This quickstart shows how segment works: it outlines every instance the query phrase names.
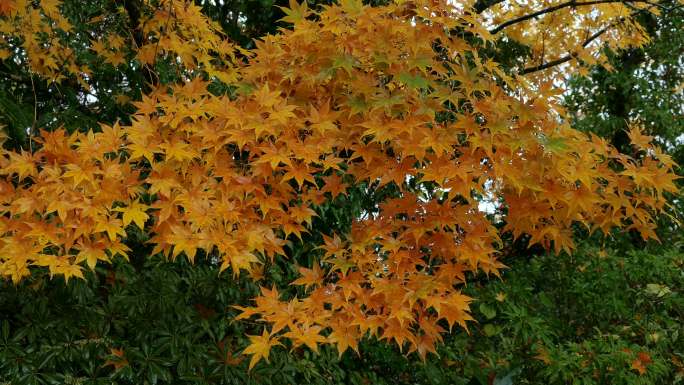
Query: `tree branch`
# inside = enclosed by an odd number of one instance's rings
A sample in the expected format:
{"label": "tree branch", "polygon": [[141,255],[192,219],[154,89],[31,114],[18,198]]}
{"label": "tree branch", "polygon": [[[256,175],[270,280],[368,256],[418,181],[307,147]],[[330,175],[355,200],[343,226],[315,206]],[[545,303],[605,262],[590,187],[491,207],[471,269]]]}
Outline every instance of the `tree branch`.
{"label": "tree branch", "polygon": [[[519,74],[527,74],[538,71],[546,69],[569,61],[578,56],[578,52],[573,52],[555,60],[541,64],[537,66],[523,69]],[[620,22],[625,20],[624,16],[623,18],[620,18],[619,22],[613,23],[609,25],[598,31],[584,41],[581,48],[584,48],[596,39]]]}
{"label": "tree branch", "polygon": [[[574,59],[578,56],[578,52],[573,52],[555,60],[532,67],[524,68],[519,74],[523,75],[547,69]],[[620,17],[619,19],[608,25],[587,38],[582,44],[582,48],[584,48],[596,39],[612,28],[623,22],[628,18],[624,17]],[[652,8],[661,5],[645,1],[640,1],[651,5],[647,8],[639,9],[631,14],[629,18],[634,17],[643,12],[648,11]],[[681,7],[682,6],[675,6],[665,10],[668,12],[672,11]]]}
{"label": "tree branch", "polygon": [[575,0],[572,0],[562,3],[525,15],[516,18],[503,23],[488,32],[495,34],[507,27],[533,18],[565,8],[570,7],[587,6],[592,5],[612,3],[631,3],[635,2],[648,3],[650,4],[648,0],[633,0],[629,1],[619,0],[596,0],[579,2]]}
{"label": "tree branch", "polygon": [[476,12],[477,14],[481,14],[483,12],[487,9],[495,5],[505,1],[506,0],[477,0],[474,5],[473,8]]}

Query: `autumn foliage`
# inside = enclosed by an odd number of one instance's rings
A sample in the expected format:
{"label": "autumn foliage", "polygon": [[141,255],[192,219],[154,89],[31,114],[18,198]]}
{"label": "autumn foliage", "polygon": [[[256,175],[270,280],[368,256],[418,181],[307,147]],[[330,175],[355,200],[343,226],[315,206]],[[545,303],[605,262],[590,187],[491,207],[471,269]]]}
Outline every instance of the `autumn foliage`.
{"label": "autumn foliage", "polygon": [[[293,2],[284,20],[293,26],[256,43],[257,48],[249,52],[229,43],[192,2],[173,1],[154,2],[140,20],[143,37],[138,46],[118,30],[90,42],[92,51],[114,66],[131,59],[150,70],[160,58],[171,58],[185,81],[178,84],[152,83],[153,89],[136,103],[131,125],[104,125],[96,132],[41,131],[26,150],[3,150],[0,160],[0,274],[16,283],[36,269],[47,269],[51,275],[83,278],[83,269],[128,253],[127,234],[136,229],[147,234],[156,254],[193,259],[200,252],[214,257],[234,275],[247,273],[262,285],[262,293],[238,318],[254,317],[265,324],[262,335],[250,337],[251,368],[274,347],[285,343],[317,350],[320,344],[335,344],[340,354],[349,349],[358,351],[358,340],[367,335],[387,340],[425,357],[454,325],[468,329],[470,298],[459,291],[473,273],[497,274],[504,266],[496,260],[505,233],[562,253],[573,251],[572,230],[578,226],[607,234],[617,228],[637,231],[645,238],[655,238],[655,217],[667,207],[663,194],[676,191],[672,163],[634,123],[629,133],[634,149],[632,156],[617,152],[604,139],[576,131],[565,121],[555,81],[566,71],[604,62],[599,40],[614,48],[643,44],[647,39],[632,14],[657,11],[648,3],[589,2],[568,7],[556,2],[533,2],[519,7],[500,3],[482,13],[477,4],[414,0],[371,8],[353,0],[315,10]],[[29,56],[32,70],[46,82],[73,76],[86,83],[89,69],[68,54],[70,24],[59,15],[59,3],[42,0],[40,9],[23,0],[13,0],[0,6],[0,52],[4,60],[20,51]],[[312,224],[317,208],[347,193],[350,186],[387,192],[374,209],[361,214],[345,232],[326,234],[312,266],[300,266],[301,277],[290,284],[302,286],[303,297],[285,297],[261,275],[262,265],[288,257],[288,243],[317,230]],[[528,47],[533,55],[514,72],[507,72],[486,53],[496,49],[501,34]],[[524,17],[533,11],[557,5],[556,19]],[[207,91],[210,81],[224,82],[232,92],[218,95]],[[484,199],[497,210],[497,218],[478,208]]]}

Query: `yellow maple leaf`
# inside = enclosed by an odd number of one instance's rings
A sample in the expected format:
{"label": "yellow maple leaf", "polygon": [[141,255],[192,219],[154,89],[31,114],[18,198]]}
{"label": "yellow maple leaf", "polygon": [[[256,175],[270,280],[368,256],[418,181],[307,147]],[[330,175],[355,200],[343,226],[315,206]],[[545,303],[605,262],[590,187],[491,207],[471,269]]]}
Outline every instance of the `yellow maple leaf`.
{"label": "yellow maple leaf", "polygon": [[311,286],[320,285],[324,276],[324,275],[318,263],[314,263],[313,269],[309,269],[302,267],[298,268],[299,272],[302,276],[291,283],[291,285],[304,285],[306,290]]}
{"label": "yellow maple leaf", "polygon": [[326,338],[319,334],[322,328],[319,326],[309,326],[307,327],[298,327],[284,334],[283,336],[292,340],[294,346],[305,345],[315,352],[318,352],[318,344],[326,342]]}
{"label": "yellow maple leaf", "polygon": [[264,329],[261,336],[247,335],[250,340],[250,344],[243,352],[243,354],[248,354],[252,355],[249,365],[249,371],[263,358],[268,362],[271,347],[278,346],[278,345],[282,346],[277,337],[272,338],[271,334]]}
{"label": "yellow maple leaf", "polygon": [[641,128],[637,125],[631,125],[630,129],[628,132],[628,136],[632,144],[633,144],[640,148],[649,148],[650,144],[654,137],[652,136],[644,135]]}
{"label": "yellow maple leaf", "polygon": [[296,24],[302,21],[307,17],[309,13],[308,8],[307,1],[303,0],[302,3],[299,3],[295,0],[289,0],[289,7],[278,7],[287,15],[279,20],[289,23]]}
{"label": "yellow maple leaf", "polygon": [[149,216],[146,212],[147,206],[136,201],[125,207],[120,207],[113,210],[115,211],[123,213],[123,226],[127,226],[131,222],[135,223],[140,229],[144,229],[145,223]]}
{"label": "yellow maple leaf", "polygon": [[106,221],[100,221],[96,223],[94,231],[97,232],[105,232],[111,241],[115,241],[118,235],[119,235],[125,238],[126,234],[122,226],[121,220],[113,217],[109,217]]}
{"label": "yellow maple leaf", "polygon": [[360,336],[358,331],[358,327],[346,325],[339,325],[334,327],[328,338],[328,342],[336,344],[338,352],[338,356],[341,357],[344,352],[349,348],[352,348],[358,355],[358,341]]}
{"label": "yellow maple leaf", "polygon": [[95,268],[98,260],[108,261],[109,259],[105,252],[104,245],[100,244],[95,244],[95,245],[86,243],[79,245],[80,250],[75,259],[75,263],[79,263],[86,260],[86,263],[91,270]]}

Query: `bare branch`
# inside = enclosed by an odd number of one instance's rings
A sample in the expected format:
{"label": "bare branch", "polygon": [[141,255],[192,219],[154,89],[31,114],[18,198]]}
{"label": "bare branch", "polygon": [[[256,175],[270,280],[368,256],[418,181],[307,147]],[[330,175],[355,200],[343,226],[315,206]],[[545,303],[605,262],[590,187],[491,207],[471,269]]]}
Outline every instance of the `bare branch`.
{"label": "bare branch", "polygon": [[647,0],[633,0],[629,1],[619,0],[596,0],[579,2],[575,0],[572,0],[562,3],[525,15],[519,17],[505,22],[489,31],[491,34],[495,34],[507,27],[533,18],[565,8],[572,7],[585,6],[612,3],[630,3],[639,2],[652,4]]}
{"label": "bare branch", "polygon": [[505,1],[506,0],[477,0],[474,5],[473,8],[476,12],[477,14],[481,14],[483,12],[487,9],[495,5]]}
{"label": "bare branch", "polygon": [[[547,62],[537,66],[523,69],[519,74],[527,74],[538,71],[546,69],[569,61],[578,56],[578,52],[573,52],[553,61]],[[609,25],[598,31],[584,41],[581,48],[584,48],[611,28],[618,23],[613,23]],[[618,22],[623,22],[625,18],[621,18]]]}

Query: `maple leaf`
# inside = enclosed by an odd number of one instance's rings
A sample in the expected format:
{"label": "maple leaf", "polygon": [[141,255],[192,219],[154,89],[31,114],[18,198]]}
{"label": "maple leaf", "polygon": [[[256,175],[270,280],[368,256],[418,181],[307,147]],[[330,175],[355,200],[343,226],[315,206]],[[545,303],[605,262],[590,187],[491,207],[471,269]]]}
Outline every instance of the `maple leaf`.
{"label": "maple leaf", "polygon": [[346,194],[347,185],[342,182],[342,178],[335,174],[328,176],[323,178],[324,184],[323,188],[320,190],[323,192],[329,192],[333,198],[341,194]]}
{"label": "maple leaf", "polygon": [[110,253],[110,255],[115,256],[119,255],[123,257],[124,259],[129,260],[127,252],[132,251],[129,247],[122,243],[118,241],[114,241],[116,242],[111,242],[107,248]]}
{"label": "maple leaf", "polygon": [[301,345],[305,345],[315,352],[318,352],[318,344],[326,342],[326,338],[319,333],[323,329],[319,326],[308,326],[306,327],[298,327],[284,334],[283,336],[293,341],[293,347]]}
{"label": "maple leaf", "polygon": [[321,285],[324,276],[322,271],[317,263],[314,263],[313,269],[309,269],[302,267],[298,268],[299,273],[303,276],[291,282],[291,285],[305,285],[305,290],[312,286]]}
{"label": "maple leaf", "polygon": [[328,342],[336,344],[338,352],[338,356],[341,357],[344,352],[349,348],[352,348],[358,355],[358,342],[360,335],[357,327],[341,324],[334,326],[332,331],[328,337]]}
{"label": "maple leaf", "polygon": [[105,58],[105,62],[110,64],[115,67],[117,67],[126,62],[126,59],[123,52],[122,51],[118,51],[110,52],[106,51],[101,53],[101,55]]}
{"label": "maple leaf", "polygon": [[9,161],[2,171],[5,173],[17,173],[20,179],[24,179],[30,176],[34,176],[37,174],[37,170],[36,163],[33,156],[27,152],[23,151],[19,154],[12,152],[8,153]]}
{"label": "maple leaf", "polygon": [[289,212],[295,221],[300,223],[305,222],[311,224],[311,221],[314,216],[317,216],[316,212],[312,209],[308,207],[302,206],[295,206],[289,208]]}
{"label": "maple leaf", "polygon": [[640,127],[636,125],[632,125],[627,133],[631,143],[635,145],[640,148],[651,148],[650,144],[654,137],[652,136],[643,135]]}
{"label": "maple leaf", "polygon": [[308,168],[304,165],[296,165],[296,164],[286,168],[287,170],[282,179],[283,182],[294,179],[301,188],[306,180],[315,185],[315,180]]}
{"label": "maple leaf", "polygon": [[364,5],[363,5],[362,1],[358,0],[340,0],[340,5],[342,10],[347,13],[351,16],[356,16],[363,12]]}
{"label": "maple leaf", "polygon": [[323,260],[326,260],[342,253],[345,248],[342,240],[337,234],[333,234],[333,237],[329,237],[324,234],[322,236],[324,241],[324,245],[317,247],[321,249],[325,251],[324,257],[323,255]]}
{"label": "maple leaf", "polygon": [[403,347],[405,342],[414,342],[415,337],[408,328],[404,327],[400,322],[395,319],[392,319],[385,323],[383,329],[383,333],[380,339],[383,340],[383,339],[394,340],[401,350]]}
{"label": "maple leaf", "polygon": [[285,148],[281,147],[276,149],[274,146],[270,146],[263,149],[263,155],[260,156],[257,163],[269,163],[273,169],[277,168],[281,163],[290,166],[292,165],[289,155],[289,151]]}
{"label": "maple leaf", "polygon": [[652,360],[649,354],[645,352],[639,352],[637,355],[637,357],[641,362],[645,364],[649,364],[652,363]]}
{"label": "maple leaf", "polygon": [[[272,107],[281,102],[281,96],[280,98],[281,91],[277,90],[271,90],[268,83],[265,83],[262,87],[254,91],[253,95],[258,104],[264,107]],[[302,3],[306,5],[306,2]]]}
{"label": "maple leaf", "polygon": [[244,359],[244,357],[243,356],[239,356],[236,354],[234,355],[227,351],[224,361],[225,364],[231,366],[236,366],[240,364]]}
{"label": "maple leaf", "polygon": [[133,102],[133,104],[137,109],[137,113],[148,114],[152,114],[157,112],[157,99],[144,94],[143,94],[141,100]]}
{"label": "maple leaf", "polygon": [[112,357],[112,359],[107,359],[103,365],[103,367],[108,366],[113,366],[114,370],[118,370],[129,365],[129,363],[125,356],[124,349],[110,348],[110,354]]}
{"label": "maple leaf", "polygon": [[417,343],[411,345],[410,352],[417,351],[422,361],[425,362],[428,353],[432,353],[438,356],[435,346],[435,340],[431,336],[424,334],[417,338]]}
{"label": "maple leaf", "polygon": [[468,303],[472,300],[470,297],[457,293],[453,293],[441,305],[438,311],[440,318],[445,318],[451,329],[456,322],[462,327],[467,330],[467,326],[466,321],[474,319],[467,313],[469,307]]}
{"label": "maple leaf", "polygon": [[219,268],[220,272],[224,271],[230,265],[233,271],[233,276],[235,277],[239,275],[240,270],[244,269],[248,271],[252,271],[252,264],[259,263],[258,258],[252,253],[246,252],[244,253],[240,253],[229,255],[224,255],[223,260]]}
{"label": "maple leaf", "polygon": [[261,336],[247,335],[250,340],[250,344],[243,352],[243,354],[248,354],[252,355],[249,365],[249,371],[263,358],[268,362],[270,351],[272,347],[282,345],[278,340],[278,337],[274,337],[264,329]]}
{"label": "maple leaf", "polygon": [[297,24],[305,20],[309,13],[308,8],[307,1],[303,0],[302,3],[298,3],[296,0],[289,0],[289,7],[283,7],[277,6],[287,15],[280,19],[280,20],[288,23]]}
{"label": "maple leaf", "polygon": [[164,143],[159,145],[159,148],[163,150],[168,160],[176,159],[179,161],[191,160],[198,155],[191,147],[189,143],[179,140],[175,140],[169,143]]}
{"label": "maple leaf", "polygon": [[198,241],[190,229],[185,226],[172,226],[172,233],[168,235],[168,240],[173,246],[173,253],[171,254],[171,258],[175,258],[179,255],[184,253],[191,263],[194,261],[198,248]]}
{"label": "maple leaf", "polygon": [[640,376],[645,374],[647,370],[645,364],[640,359],[636,359],[631,362],[630,368],[638,372]]}
{"label": "maple leaf", "polygon": [[240,306],[235,305],[231,307],[238,310],[242,312],[237,316],[234,318],[237,320],[243,319],[247,319],[254,315],[259,314],[259,309],[257,308],[248,308]]}
{"label": "maple leaf", "polygon": [[428,80],[419,74],[411,74],[406,72],[402,72],[396,79],[412,88],[418,88],[416,89],[424,88],[428,88],[429,84]]}
{"label": "maple leaf", "polygon": [[146,212],[147,206],[135,201],[125,207],[120,207],[113,210],[115,211],[123,213],[123,226],[127,226],[131,222],[135,223],[140,229],[144,229],[146,220],[150,217]]}
{"label": "maple leaf", "polygon": [[84,279],[82,270],[80,266],[67,263],[61,263],[50,266],[50,272],[53,276],[55,274],[59,274],[64,277],[66,282],[68,283],[69,279],[73,277]]}
{"label": "maple leaf", "polygon": [[70,202],[66,202],[61,200],[52,200],[48,205],[45,210],[46,214],[52,213],[53,212],[57,212],[59,217],[62,222],[66,222],[68,216],[68,212],[74,207]]}
{"label": "maple leaf", "polygon": [[122,226],[121,220],[110,216],[105,220],[99,221],[96,225],[94,229],[95,232],[105,232],[111,241],[115,241],[117,238],[117,234],[123,237],[127,236]]}
{"label": "maple leaf", "polygon": [[16,4],[15,0],[7,0],[0,3],[0,15],[8,15],[13,11],[16,9]]}
{"label": "maple leaf", "polygon": [[93,179],[93,171],[96,167],[92,166],[84,168],[79,165],[75,164],[70,164],[66,166],[67,171],[63,174],[65,178],[72,178],[74,182],[73,185],[78,186],[81,182],[86,181],[91,182]]}
{"label": "maple leaf", "polygon": [[548,365],[549,364],[551,363],[551,359],[548,351],[545,347],[541,346],[538,346],[536,350],[537,354],[532,358],[534,358]]}
{"label": "maple leaf", "polygon": [[356,64],[356,59],[352,56],[347,54],[343,54],[335,57],[332,64],[331,69],[336,69],[343,68],[347,74],[351,75],[353,71]]}
{"label": "maple leaf", "polygon": [[127,148],[130,152],[131,159],[144,158],[150,162],[154,160],[154,152],[150,149],[149,145],[138,143],[131,143]]}
{"label": "maple leaf", "polygon": [[98,260],[109,261],[109,258],[105,252],[105,245],[101,243],[93,244],[87,243],[83,243],[78,246],[80,250],[75,259],[75,263],[79,263],[86,260],[86,263],[91,270],[95,268]]}

